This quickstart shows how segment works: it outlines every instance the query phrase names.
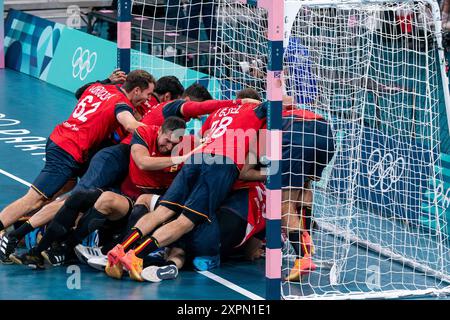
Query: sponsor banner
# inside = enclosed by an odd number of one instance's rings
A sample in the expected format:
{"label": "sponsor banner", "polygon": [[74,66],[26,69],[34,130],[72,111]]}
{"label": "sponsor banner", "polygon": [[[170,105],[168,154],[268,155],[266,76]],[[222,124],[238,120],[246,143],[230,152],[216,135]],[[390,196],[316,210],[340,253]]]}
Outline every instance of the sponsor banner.
{"label": "sponsor banner", "polygon": [[109,75],[116,64],[116,44],[68,27],[64,25],[50,21],[15,10],[11,10],[8,15],[6,26],[7,33],[5,37],[6,61],[6,66],[10,68],[30,75],[72,92],[88,82],[103,79]]}
{"label": "sponsor banner", "polygon": [[4,43],[5,47],[5,61],[6,67],[25,73],[45,81],[47,77],[51,64],[53,58],[61,36],[64,26],[59,24],[14,10],[10,10],[6,22],[6,31]]}
{"label": "sponsor banner", "polygon": [[59,42],[55,55],[53,59],[51,68],[46,81],[65,89],[73,92],[86,83],[106,79],[116,65],[116,44],[109,41],[66,27]]}
{"label": "sponsor banner", "polygon": [[[351,196],[360,201],[355,204],[358,208],[382,215],[386,217],[399,217],[408,219],[408,221],[417,223],[423,213],[422,208],[424,204],[429,203],[429,199],[424,196],[431,188],[429,179],[435,172],[431,165],[433,159],[437,159],[438,155],[427,151],[422,145],[412,139],[398,138],[389,136],[373,128],[365,127],[360,140],[363,144],[360,149],[340,139],[334,165],[329,178],[331,187],[340,190],[351,190],[351,194],[339,194],[341,204],[349,203]],[[350,126],[341,132],[338,136],[354,135],[356,129]],[[354,172],[358,172],[357,177],[353,176]]]}

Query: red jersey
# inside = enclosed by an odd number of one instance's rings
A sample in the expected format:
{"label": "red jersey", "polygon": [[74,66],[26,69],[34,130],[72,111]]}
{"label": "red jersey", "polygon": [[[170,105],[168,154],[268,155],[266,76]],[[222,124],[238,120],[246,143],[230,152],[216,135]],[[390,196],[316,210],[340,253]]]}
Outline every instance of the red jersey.
{"label": "red jersey", "polygon": [[143,103],[138,107],[135,109],[143,116],[150,110],[155,106],[159,104],[160,102],[158,98],[153,94],[151,94],[149,98]]}
{"label": "red jersey", "polygon": [[215,155],[221,155],[227,157],[235,163],[240,171],[245,163],[249,151],[254,149],[256,154],[257,137],[259,130],[263,127],[266,122],[267,103],[262,103],[258,105],[252,103],[248,103],[220,109],[209,116],[201,129],[206,145],[200,152]]}
{"label": "red jersey", "polygon": [[[240,102],[240,100],[210,100],[202,102],[186,101],[187,100],[177,99],[179,100],[174,100],[150,105],[147,112],[144,116],[141,122],[149,126],[153,125],[157,126],[161,126],[168,117],[177,116],[183,118],[186,122],[192,119],[215,111],[220,108],[228,106],[232,106],[236,104],[236,102]],[[129,144],[132,138],[130,135],[122,141],[122,143]],[[183,114],[180,112],[183,106]]]}
{"label": "red jersey", "polygon": [[116,85],[104,85],[96,83],[86,89],[81,97],[70,118],[61,124],[57,125],[51,134],[50,139],[61,148],[73,156],[76,161],[80,163],[84,162],[89,158],[89,154],[105,140],[109,138],[112,133],[119,128],[120,124],[117,120],[116,115],[121,112],[128,111],[133,114],[134,108],[132,104],[123,92]]}
{"label": "red jersey", "polygon": [[311,111],[305,109],[301,109],[297,108],[298,109],[285,110],[282,112],[282,116],[285,117],[291,117],[295,119],[293,120],[319,120],[324,118],[322,116]]}
{"label": "red jersey", "polygon": [[[131,182],[139,188],[156,189],[164,189],[169,187],[182,165],[177,165],[159,170],[145,171],[147,170],[140,170],[137,166],[131,154],[130,156],[129,175]],[[141,144],[147,148],[151,157],[167,157],[168,155],[161,154],[158,150],[157,143],[158,131],[160,127],[156,126],[147,126],[145,127],[140,127],[134,132],[131,144]]]}
{"label": "red jersey", "polygon": [[243,244],[249,239],[256,234],[264,230],[266,225],[266,219],[265,221],[266,211],[266,191],[264,183],[261,182],[237,180],[233,186],[233,190],[242,189],[248,189],[248,201],[247,212],[243,211],[238,213],[241,217],[246,218],[242,215],[246,215],[247,223],[246,233],[240,244],[237,247],[241,246]]}

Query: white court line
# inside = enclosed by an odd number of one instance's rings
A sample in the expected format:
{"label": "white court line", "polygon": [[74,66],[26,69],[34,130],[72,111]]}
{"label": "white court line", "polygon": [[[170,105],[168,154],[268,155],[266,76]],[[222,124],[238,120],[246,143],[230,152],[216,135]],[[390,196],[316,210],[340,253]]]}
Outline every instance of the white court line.
{"label": "white court line", "polygon": [[247,290],[242,288],[227,280],[215,274],[208,271],[196,271],[199,273],[235,291],[253,300],[265,300],[265,299]]}
{"label": "white court line", "polygon": [[[219,276],[208,271],[196,271],[199,273],[227,287],[232,290],[237,292],[253,300],[265,300],[265,299],[247,290],[242,288],[235,284],[227,280],[222,278]],[[16,181],[29,187],[31,187],[30,183],[20,178],[1,169],[0,168],[0,173]]]}
{"label": "white court line", "polygon": [[0,168],[0,173],[18,182],[27,186],[27,187],[31,187],[31,184],[28,182],[12,174],[1,169]]}

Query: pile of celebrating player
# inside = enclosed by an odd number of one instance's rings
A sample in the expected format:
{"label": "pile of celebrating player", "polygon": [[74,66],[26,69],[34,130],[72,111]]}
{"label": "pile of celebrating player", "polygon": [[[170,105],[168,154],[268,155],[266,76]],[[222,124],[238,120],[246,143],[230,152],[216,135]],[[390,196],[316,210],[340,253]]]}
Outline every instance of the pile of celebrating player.
{"label": "pile of celebrating player", "polygon": [[[157,80],[145,70],[134,70],[127,75],[116,69],[108,79],[85,85],[76,92],[78,102],[69,118],[55,127],[47,140],[45,165],[26,194],[0,211],[0,232],[16,224],[14,230],[4,233],[0,242],[0,260],[5,264],[20,264],[37,269],[71,263],[77,258],[113,278],[121,279],[125,270],[133,280],[157,282],[177,277],[179,269],[186,266],[200,270],[209,270],[220,266],[220,262],[232,255],[252,260],[261,257],[265,234],[265,182],[267,175],[264,165],[259,162],[265,155],[266,120],[268,103],[262,101],[258,93],[250,87],[237,92],[235,100],[214,100],[206,88],[196,83],[185,89],[175,76],[165,76]],[[282,222],[283,230],[298,257],[286,279],[300,282],[301,276],[315,270],[311,237],[311,213],[312,195],[309,182],[318,179],[335,151],[331,131],[323,116],[289,105],[283,112],[283,159],[280,164],[283,185]],[[17,248],[25,236],[45,227],[44,231],[31,249],[25,252]],[[185,132],[189,120],[206,118],[199,133]],[[96,231],[98,235],[97,246],[83,246],[83,240]]]}

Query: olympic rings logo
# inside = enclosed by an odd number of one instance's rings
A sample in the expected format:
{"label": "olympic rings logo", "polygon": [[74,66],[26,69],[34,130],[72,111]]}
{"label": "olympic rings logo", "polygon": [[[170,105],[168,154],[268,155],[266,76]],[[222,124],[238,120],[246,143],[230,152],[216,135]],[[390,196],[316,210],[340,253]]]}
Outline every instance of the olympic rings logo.
{"label": "olympic rings logo", "polygon": [[88,74],[92,72],[96,64],[97,60],[97,52],[91,52],[87,49],[83,51],[83,47],[78,47],[75,52],[72,59],[73,75],[74,78],[80,78],[80,80],[84,81],[88,75]]}
{"label": "olympic rings logo", "polygon": [[393,184],[399,181],[404,172],[405,168],[405,161],[403,157],[400,157],[394,160],[394,156],[390,153],[386,153],[383,157],[379,149],[372,150],[372,152],[368,160],[368,174],[369,186],[373,188],[380,186],[382,192],[386,192],[390,190]]}

